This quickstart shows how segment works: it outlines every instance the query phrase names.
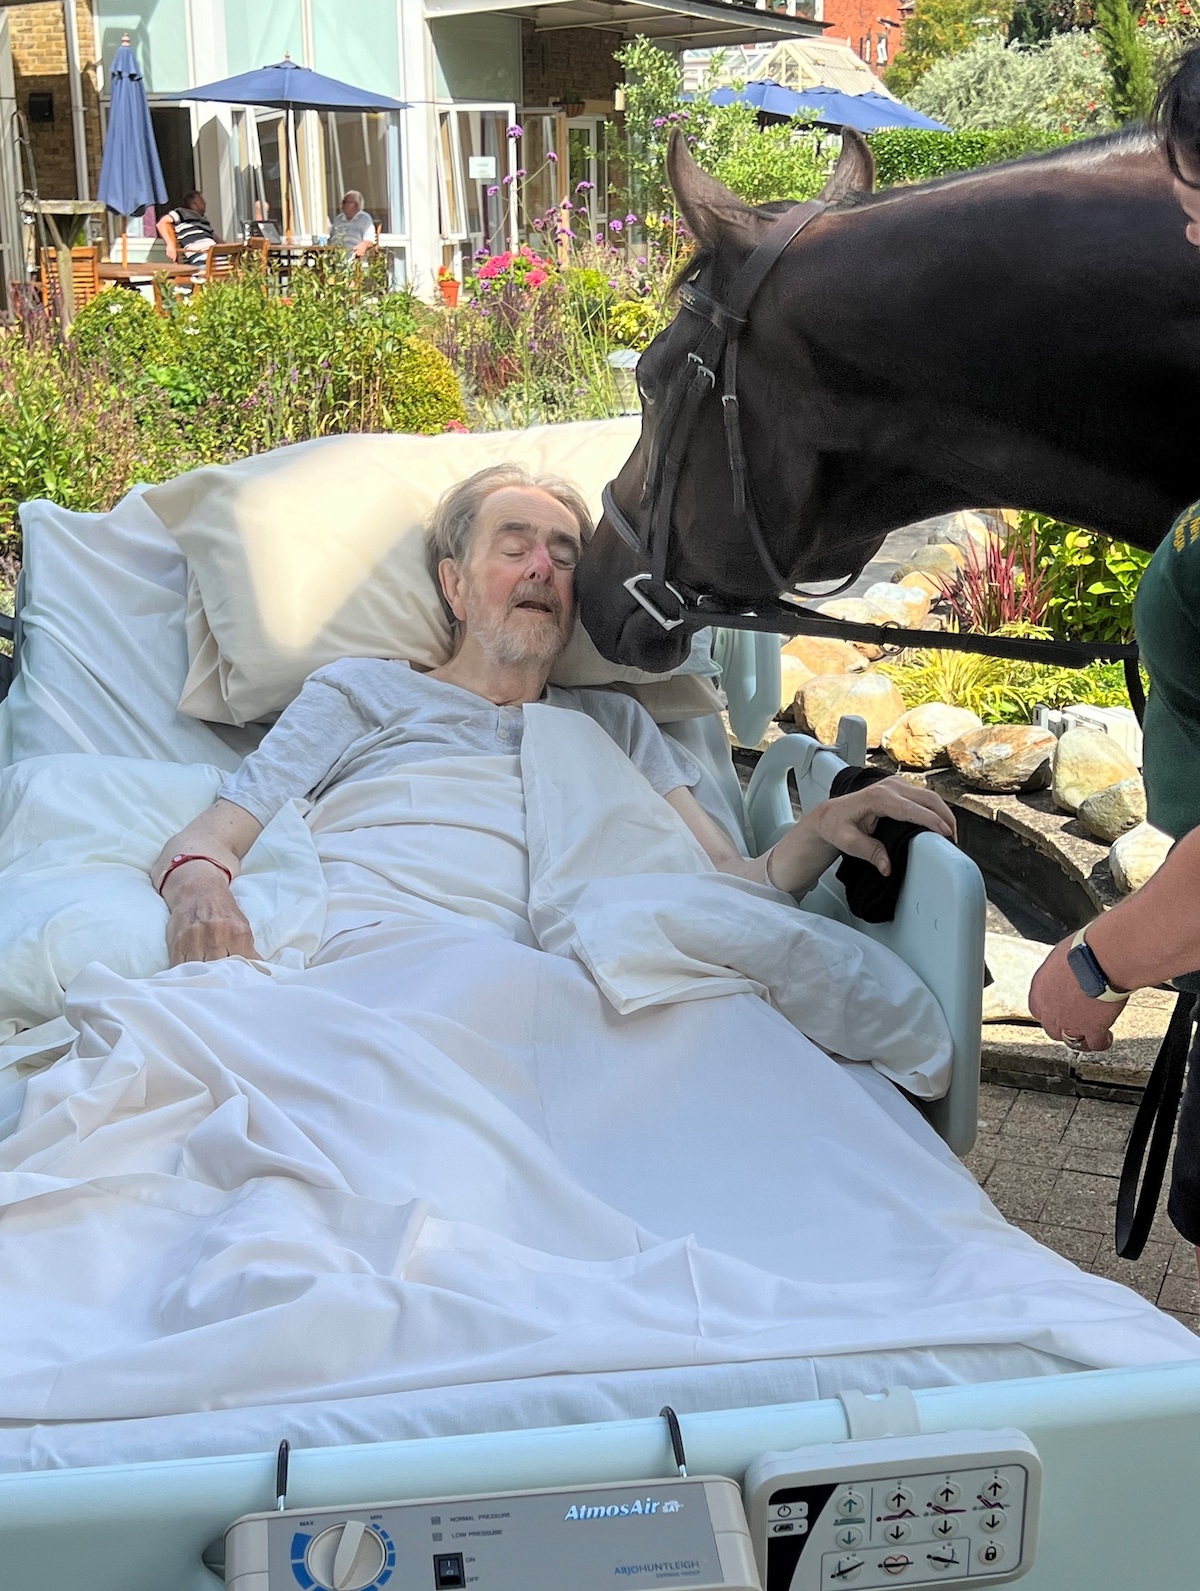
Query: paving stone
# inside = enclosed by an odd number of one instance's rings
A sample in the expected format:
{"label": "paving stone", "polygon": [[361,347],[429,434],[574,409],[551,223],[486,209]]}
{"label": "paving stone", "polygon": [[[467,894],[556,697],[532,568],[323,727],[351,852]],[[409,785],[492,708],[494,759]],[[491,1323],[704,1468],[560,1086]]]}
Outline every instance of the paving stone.
{"label": "paving stone", "polygon": [[1200,1314],[1190,1314],[1169,1309],[1164,1311],[1196,1334],[1200,1336]]}
{"label": "paving stone", "polygon": [[[1032,1166],[1060,1169],[1065,1165],[1067,1149],[1062,1140],[1038,1136],[1025,1132],[1003,1130],[993,1141],[999,1160]],[[1090,1164],[1083,1168],[1089,1170],[1094,1169]]]}
{"label": "paving stone", "polygon": [[1168,1270],[1162,1280],[1157,1301],[1161,1307],[1188,1313],[1200,1314],[1200,1286],[1193,1266],[1192,1276],[1173,1274]]}
{"label": "paving stone", "polygon": [[997,1132],[1007,1117],[1017,1096],[1015,1089],[997,1086],[989,1083],[981,1083],[979,1094],[980,1132]]}
{"label": "paving stone", "polygon": [[1122,1152],[1095,1148],[1088,1145],[1071,1144],[1065,1136],[1061,1148],[1063,1169],[1091,1173],[1114,1178],[1119,1177],[1124,1157]]}
{"label": "paving stone", "polygon": [[987,1179],[984,1189],[1005,1218],[1014,1221],[1038,1221],[1060,1173],[1052,1168],[1030,1167],[1013,1162],[997,1163]]}
{"label": "paving stone", "polygon": [[1111,1232],[1116,1201],[1117,1181],[1112,1178],[1064,1170],[1060,1172],[1052,1193],[1047,1200],[1042,1217],[1047,1223],[1106,1233]]}
{"label": "paving stone", "polygon": [[1035,1221],[1020,1221],[1015,1223],[1025,1232],[1057,1253],[1089,1271],[1097,1256],[1103,1239],[1099,1233],[1052,1225],[1048,1223]]}
{"label": "paving stone", "polygon": [[993,1136],[981,1136],[972,1150],[966,1155],[962,1157],[963,1163],[981,1185],[985,1182],[997,1160],[997,1139]]}
{"label": "paving stone", "polygon": [[1123,1151],[1133,1123],[1135,1108],[1126,1104],[1086,1098],[1080,1099],[1064,1135],[1064,1143],[1071,1147],[1086,1146],[1115,1151]]}
{"label": "paving stone", "polygon": [[1004,1130],[1056,1140],[1061,1139],[1079,1103],[1073,1096],[1053,1094],[1036,1094],[1022,1090],[1005,1120]]}
{"label": "paving stone", "polygon": [[1184,1239],[1177,1236],[1172,1251],[1168,1266],[1169,1273],[1196,1277],[1197,1273],[1196,1249]]}
{"label": "paving stone", "polygon": [[1136,1261],[1124,1260],[1117,1256],[1108,1242],[1102,1242],[1097,1258],[1091,1267],[1092,1273],[1121,1283],[1152,1302],[1157,1302],[1166,1276],[1170,1250],[1168,1244],[1148,1242],[1142,1256]]}

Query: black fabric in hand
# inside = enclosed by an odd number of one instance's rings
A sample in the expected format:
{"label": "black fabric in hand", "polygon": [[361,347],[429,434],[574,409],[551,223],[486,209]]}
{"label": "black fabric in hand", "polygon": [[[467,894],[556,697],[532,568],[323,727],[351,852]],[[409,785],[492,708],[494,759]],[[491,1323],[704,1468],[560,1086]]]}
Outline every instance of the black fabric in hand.
{"label": "black fabric in hand", "polygon": [[[879,817],[873,835],[884,845],[892,870],[884,876],[871,862],[844,854],[836,875],[844,888],[848,907],[854,915],[864,921],[874,923],[893,921],[901,888],[905,880],[910,842],[915,835],[926,831],[924,826],[887,817]],[[892,775],[881,769],[854,767],[841,770],[833,779],[830,790],[831,799],[851,794]]]}

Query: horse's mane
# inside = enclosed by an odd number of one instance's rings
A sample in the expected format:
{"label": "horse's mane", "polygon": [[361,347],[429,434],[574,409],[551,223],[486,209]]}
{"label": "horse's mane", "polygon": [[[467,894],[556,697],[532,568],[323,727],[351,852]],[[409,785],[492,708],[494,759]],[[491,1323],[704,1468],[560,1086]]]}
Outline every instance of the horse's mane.
{"label": "horse's mane", "polygon": [[[955,172],[924,182],[897,186],[878,192],[852,192],[830,206],[831,213],[876,207],[987,179],[998,174],[1028,168],[1058,167],[1083,170],[1120,156],[1148,154],[1159,147],[1159,138],[1149,130],[1136,129],[1110,132],[1085,140],[1025,155],[997,164]],[[682,283],[712,260],[715,251],[708,247],[701,247],[680,265],[671,280],[668,293],[674,295]],[[760,214],[773,217],[783,213],[796,202],[788,200],[762,204],[752,207]]]}

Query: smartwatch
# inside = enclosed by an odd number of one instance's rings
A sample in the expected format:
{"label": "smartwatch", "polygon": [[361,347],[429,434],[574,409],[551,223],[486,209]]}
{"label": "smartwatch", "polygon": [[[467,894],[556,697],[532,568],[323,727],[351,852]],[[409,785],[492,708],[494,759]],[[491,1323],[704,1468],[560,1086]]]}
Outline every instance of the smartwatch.
{"label": "smartwatch", "polygon": [[1094,953],[1085,938],[1085,929],[1080,929],[1074,936],[1067,958],[1068,964],[1084,995],[1090,998],[1110,1003],[1123,1002],[1129,998],[1129,992],[1116,989],[1110,984]]}

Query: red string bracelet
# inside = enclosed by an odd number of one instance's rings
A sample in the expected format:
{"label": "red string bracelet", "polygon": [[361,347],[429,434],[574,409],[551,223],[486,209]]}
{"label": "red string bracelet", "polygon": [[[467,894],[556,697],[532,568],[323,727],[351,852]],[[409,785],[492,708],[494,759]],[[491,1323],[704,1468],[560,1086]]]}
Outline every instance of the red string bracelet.
{"label": "red string bracelet", "polygon": [[157,886],[157,892],[161,895],[166,882],[173,872],[179,867],[187,863],[199,860],[209,863],[224,873],[228,883],[232,885],[232,871],[214,858],[201,854],[187,854],[181,853],[172,857]]}

